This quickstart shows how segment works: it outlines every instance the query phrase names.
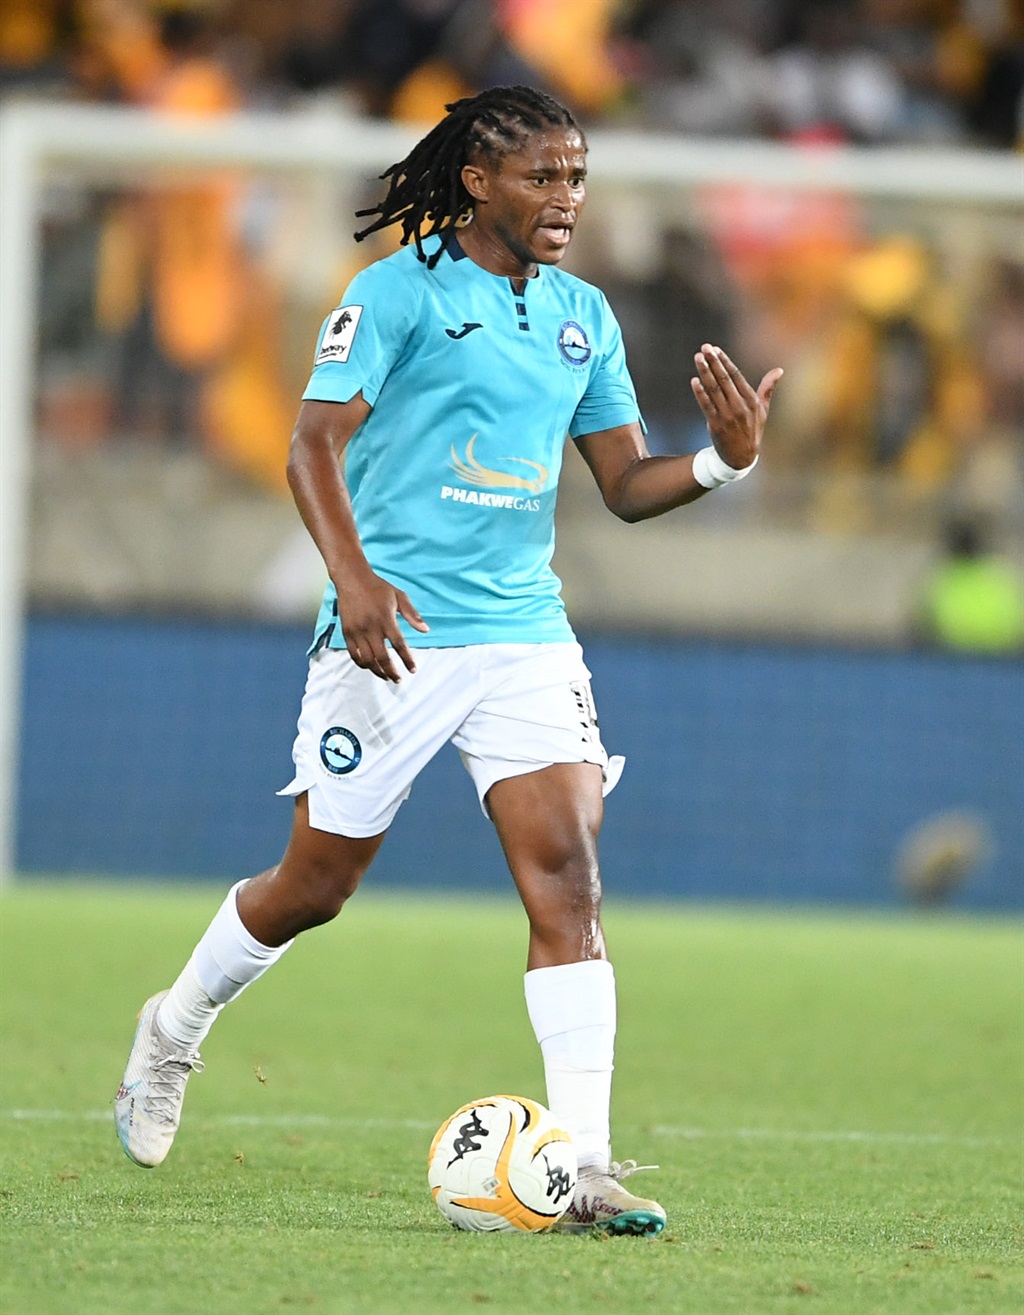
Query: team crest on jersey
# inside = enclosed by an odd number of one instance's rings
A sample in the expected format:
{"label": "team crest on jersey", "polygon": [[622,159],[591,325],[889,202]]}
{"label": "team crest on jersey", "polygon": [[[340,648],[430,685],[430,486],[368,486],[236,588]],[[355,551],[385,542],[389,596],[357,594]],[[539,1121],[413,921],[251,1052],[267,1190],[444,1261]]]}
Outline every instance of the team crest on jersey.
{"label": "team crest on jersey", "polygon": [[567,320],[560,325],[557,341],[558,349],[562,358],[570,367],[579,368],[586,364],[593,352],[585,330],[577,321]]}
{"label": "team crest on jersey", "polygon": [[315,366],[327,362],[347,362],[364,307],[360,305],[350,305],[337,307],[331,314],[315,360]]}

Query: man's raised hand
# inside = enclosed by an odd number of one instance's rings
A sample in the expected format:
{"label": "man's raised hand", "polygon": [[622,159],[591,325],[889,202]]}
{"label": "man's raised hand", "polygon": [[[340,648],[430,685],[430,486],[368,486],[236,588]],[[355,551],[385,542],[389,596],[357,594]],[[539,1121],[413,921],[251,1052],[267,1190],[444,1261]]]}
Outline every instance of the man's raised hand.
{"label": "man's raised hand", "polygon": [[706,342],[694,357],[698,376],[691,378],[691,388],[705,417],[714,447],[724,462],[733,469],[745,469],[755,461],[759,453],[772,395],[784,371],[777,367],[766,374],[755,391],[729,356],[719,347]]}

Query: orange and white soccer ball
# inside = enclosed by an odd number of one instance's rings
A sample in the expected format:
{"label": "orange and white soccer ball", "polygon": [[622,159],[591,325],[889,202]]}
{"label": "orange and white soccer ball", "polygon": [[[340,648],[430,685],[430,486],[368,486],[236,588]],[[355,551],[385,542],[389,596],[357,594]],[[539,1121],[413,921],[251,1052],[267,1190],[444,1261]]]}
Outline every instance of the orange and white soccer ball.
{"label": "orange and white soccer ball", "polygon": [[428,1183],[440,1213],[457,1228],[469,1231],[545,1232],[555,1225],[571,1204],[577,1180],[577,1156],[570,1136],[558,1126],[550,1111],[536,1101],[517,1096],[501,1095],[476,1100],[460,1108],[443,1123],[433,1139],[428,1160]]}

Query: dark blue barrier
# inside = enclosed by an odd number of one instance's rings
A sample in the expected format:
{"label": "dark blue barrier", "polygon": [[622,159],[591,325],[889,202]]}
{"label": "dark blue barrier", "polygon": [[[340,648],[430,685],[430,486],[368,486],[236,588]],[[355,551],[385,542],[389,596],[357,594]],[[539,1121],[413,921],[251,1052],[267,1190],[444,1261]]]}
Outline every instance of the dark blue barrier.
{"label": "dark blue barrier", "polygon": [[[585,644],[608,749],[629,758],[623,780],[608,804],[601,854],[608,894],[794,901],[890,902],[900,897],[893,881],[894,858],[909,829],[946,810],[982,816],[996,844],[954,903],[978,909],[1019,909],[1024,887],[1024,683],[1019,665],[949,656],[594,637]],[[290,748],[305,672],[306,629],[192,621],[34,617],[28,624],[17,850],[20,871],[236,878],[276,862],[287,835],[291,805],[273,794],[290,779]],[[455,752],[449,748],[423,773],[368,878],[373,884],[506,889],[509,883],[497,846]]]}

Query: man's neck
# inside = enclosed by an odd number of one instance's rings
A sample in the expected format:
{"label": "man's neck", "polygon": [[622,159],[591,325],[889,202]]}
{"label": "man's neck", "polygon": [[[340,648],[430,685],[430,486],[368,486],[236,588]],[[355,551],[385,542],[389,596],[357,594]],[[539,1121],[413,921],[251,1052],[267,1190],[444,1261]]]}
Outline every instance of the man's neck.
{"label": "man's neck", "polygon": [[524,263],[495,235],[480,226],[471,223],[458,231],[453,240],[458,242],[466,256],[487,272],[513,280],[514,284],[522,285],[517,289],[522,290],[527,280],[537,276],[539,267],[534,263]]}

